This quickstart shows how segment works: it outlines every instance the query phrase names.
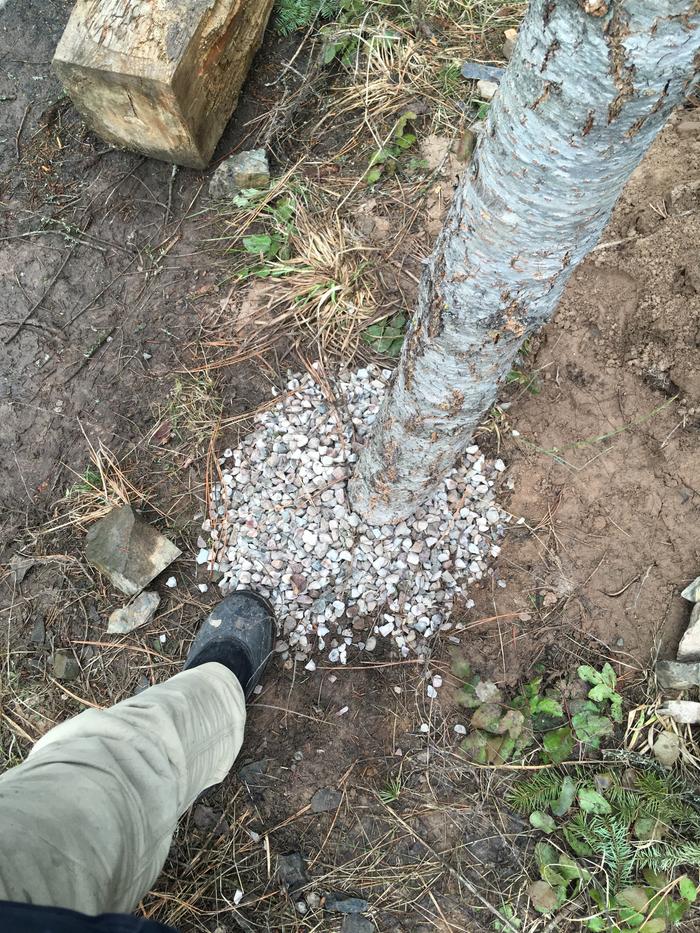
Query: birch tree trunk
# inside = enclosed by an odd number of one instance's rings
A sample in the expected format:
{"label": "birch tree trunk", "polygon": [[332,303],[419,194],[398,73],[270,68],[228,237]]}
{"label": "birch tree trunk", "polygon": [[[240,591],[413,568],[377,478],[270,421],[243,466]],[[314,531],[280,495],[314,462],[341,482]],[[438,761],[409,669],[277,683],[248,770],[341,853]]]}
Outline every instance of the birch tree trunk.
{"label": "birch tree trunk", "polygon": [[571,273],[600,238],[623,187],[675,107],[691,91],[700,63],[700,4],[695,0],[531,0],[515,49],[472,160],[461,181],[421,283],[417,311],[407,336],[400,365],[349,488],[353,507],[374,524],[392,522],[411,515],[460,457],[482,415],[491,407],[523,341],[552,317]]}

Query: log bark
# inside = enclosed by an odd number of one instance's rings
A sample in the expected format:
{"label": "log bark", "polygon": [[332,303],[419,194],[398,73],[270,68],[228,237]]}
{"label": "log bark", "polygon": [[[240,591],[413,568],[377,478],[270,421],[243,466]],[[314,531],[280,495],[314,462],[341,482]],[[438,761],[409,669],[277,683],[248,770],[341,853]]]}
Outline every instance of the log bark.
{"label": "log bark", "polygon": [[485,412],[492,406],[523,342],[552,317],[571,273],[600,238],[623,187],[673,110],[691,91],[700,62],[700,9],[694,0],[532,0],[510,62],[471,161],[460,182],[445,223],[422,277],[417,310],[406,338],[402,358],[386,400],[349,486],[354,508],[375,524],[409,517],[458,460]]}
{"label": "log bark", "polygon": [[204,169],[232,113],[253,58],[261,42],[274,0],[78,0],[56,51],[53,65],[69,96],[90,127],[108,142],[177,164]]}

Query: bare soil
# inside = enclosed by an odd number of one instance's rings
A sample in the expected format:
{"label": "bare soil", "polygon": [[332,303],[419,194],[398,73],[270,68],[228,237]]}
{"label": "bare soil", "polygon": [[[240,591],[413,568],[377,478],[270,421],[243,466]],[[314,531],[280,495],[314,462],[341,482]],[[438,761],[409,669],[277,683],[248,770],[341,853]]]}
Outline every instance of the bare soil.
{"label": "bare soil", "polygon": [[[489,930],[493,919],[468,884],[497,907],[508,898],[526,910],[523,891],[529,841],[520,822],[499,808],[501,777],[476,771],[459,754],[453,725],[466,717],[452,702],[460,683],[452,673],[453,655],[500,683],[515,684],[544,660],[549,676],[570,676],[582,656],[613,660],[627,684],[641,684],[655,653],[671,657],[689,612],[678,591],[700,571],[698,433],[700,426],[700,270],[697,251],[700,205],[694,189],[670,193],[700,178],[700,119],[691,111],[675,117],[631,182],[602,245],[574,275],[556,319],[539,337],[478,440],[508,463],[503,494],[515,518],[489,584],[476,588],[462,644],[439,643],[429,670],[386,654],[339,671],[321,663],[315,675],[273,666],[263,694],[252,708],[240,766],[260,761],[260,779],[242,781],[237,773],[203,801],[225,820],[224,834],[187,815],[162,878],[142,910],[189,930],[340,929],[340,920],[313,909],[303,917],[275,879],[277,856],[301,850],[318,891],[339,890],[367,897],[378,930]],[[202,362],[202,323],[232,295],[222,254],[211,242],[205,174],[115,151],[87,132],[50,73],[49,61],[72,4],[63,0],[12,0],[0,12],[0,244],[0,489],[2,538],[0,595],[8,661],[3,670],[0,744],[6,765],[17,763],[51,724],[90,705],[108,705],[176,670],[197,624],[217,593],[199,594],[194,556],[198,514],[204,506],[209,437],[174,421],[173,389]],[[101,443],[117,453],[138,504],[183,550],[174,591],[157,581],[163,607],[149,629],[110,645],[104,634],[106,617],[121,601],[83,561],[84,522],[59,528],[71,507],[59,501],[90,464],[90,449]],[[256,62],[242,102],[218,149],[216,160],[256,140],[256,125],[289,90],[279,71],[299,43],[269,36]],[[264,359],[221,370],[213,389],[228,419],[255,408],[293,359],[283,346]],[[51,655],[56,647],[70,648],[82,664],[81,678],[64,686],[51,678]],[[312,795],[326,785],[343,791],[342,804],[327,815],[309,810]],[[407,251],[426,241],[417,215],[415,237],[391,263],[417,272],[420,257]],[[425,675],[440,671],[447,681],[438,703],[424,699]],[[19,552],[36,560],[22,582],[16,582],[8,563]],[[215,444],[233,443],[238,428],[231,421]],[[399,800],[388,807],[381,797],[399,781]]]}

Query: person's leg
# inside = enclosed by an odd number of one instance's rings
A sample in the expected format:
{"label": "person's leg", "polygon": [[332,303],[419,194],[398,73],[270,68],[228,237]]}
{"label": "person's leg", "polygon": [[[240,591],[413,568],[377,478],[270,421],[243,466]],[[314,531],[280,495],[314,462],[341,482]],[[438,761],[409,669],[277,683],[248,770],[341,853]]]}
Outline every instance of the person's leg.
{"label": "person's leg", "polygon": [[[64,907],[88,914],[131,911],[157,878],[167,855],[178,818],[204,789],[223,780],[234,762],[242,742],[246,716],[243,683],[249,690],[269,652],[272,637],[271,612],[252,598],[235,595],[222,603],[232,611],[212,612],[195,643],[185,672],[107,710],[89,710],[55,728],[37,743],[24,763],[0,777],[0,900]],[[217,642],[223,664],[211,659]]]}

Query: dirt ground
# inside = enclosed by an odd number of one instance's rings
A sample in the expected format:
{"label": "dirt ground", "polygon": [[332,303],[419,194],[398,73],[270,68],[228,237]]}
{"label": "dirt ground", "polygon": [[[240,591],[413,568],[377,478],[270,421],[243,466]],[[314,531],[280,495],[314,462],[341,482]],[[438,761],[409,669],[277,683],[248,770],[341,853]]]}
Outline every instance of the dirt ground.
{"label": "dirt ground", "polygon": [[[275,667],[251,711],[247,739],[235,773],[186,817],[161,880],[141,907],[147,915],[192,930],[340,930],[340,922],[311,905],[303,915],[274,876],[277,856],[301,851],[315,889],[362,895],[380,931],[487,930],[493,921],[480,898],[525,906],[524,886],[531,842],[520,821],[497,807],[502,775],[477,771],[459,753],[453,726],[467,714],[452,702],[459,684],[452,665],[457,657],[499,683],[516,684],[544,660],[550,677],[568,676],[583,655],[612,660],[630,689],[644,684],[654,656],[672,656],[689,612],[678,591],[700,572],[698,433],[700,426],[700,199],[692,185],[700,176],[700,113],[690,110],[675,117],[630,183],[601,244],[574,276],[555,320],[533,344],[478,441],[508,464],[501,497],[515,517],[490,582],[475,588],[461,643],[439,642],[429,668],[385,654],[338,669],[321,663],[314,674]],[[201,595],[194,584],[205,579],[193,560],[210,453],[206,403],[211,394],[224,417],[216,445],[235,442],[239,416],[257,407],[289,365],[300,365],[282,341],[267,357],[218,370],[214,385],[199,374],[212,313],[225,314],[232,291],[223,254],[212,242],[206,173],[180,169],[110,149],[85,129],[49,71],[51,55],[72,5],[68,0],[11,0],[0,12],[0,529],[0,605],[4,631],[0,743],[4,765],[16,764],[52,724],[89,706],[114,702],[175,670],[216,589]],[[158,581],[162,609],[144,634],[109,642],[104,619],[121,601],[84,561],[84,533],[98,499],[80,494],[91,453],[102,444],[120,462],[121,490],[182,548],[174,591]],[[261,126],[290,87],[278,64],[292,57],[299,42],[269,35],[213,162],[260,140]],[[51,656],[57,647],[73,651],[83,673],[65,686],[52,677]],[[342,794],[329,813],[312,812],[311,797],[326,786]],[[422,688],[427,675],[440,672],[447,682],[438,702],[428,701]],[[20,583],[8,563],[18,553],[35,561]],[[425,241],[419,230],[400,258],[407,271],[420,267],[409,247]],[[398,780],[401,791],[396,807],[387,803]]]}

